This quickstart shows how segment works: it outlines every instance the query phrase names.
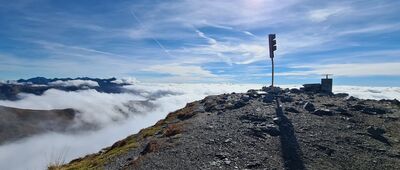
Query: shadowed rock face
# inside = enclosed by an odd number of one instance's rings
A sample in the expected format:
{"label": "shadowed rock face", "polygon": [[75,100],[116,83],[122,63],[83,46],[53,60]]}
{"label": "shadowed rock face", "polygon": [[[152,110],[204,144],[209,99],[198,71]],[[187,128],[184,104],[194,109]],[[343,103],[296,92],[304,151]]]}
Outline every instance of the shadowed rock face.
{"label": "shadowed rock face", "polygon": [[68,130],[68,127],[72,125],[76,113],[73,109],[51,110],[36,110],[22,109],[0,106],[0,144],[5,144],[3,143],[9,142],[33,135],[51,131],[56,132],[64,132]]}
{"label": "shadowed rock face", "polygon": [[[100,169],[291,169],[398,169],[400,165],[400,121],[400,105],[394,100],[361,100],[353,97],[348,100],[347,95],[322,94],[305,92],[301,90],[294,90],[274,88],[263,88],[263,91],[251,90],[247,93],[237,93],[209,96],[202,100],[190,103],[184,108],[171,113],[163,120],[151,127],[141,130],[138,134],[132,135],[97,153],[75,160],[59,168],[64,169],[85,169],[89,168]],[[304,106],[308,103],[312,103],[314,110]]]}

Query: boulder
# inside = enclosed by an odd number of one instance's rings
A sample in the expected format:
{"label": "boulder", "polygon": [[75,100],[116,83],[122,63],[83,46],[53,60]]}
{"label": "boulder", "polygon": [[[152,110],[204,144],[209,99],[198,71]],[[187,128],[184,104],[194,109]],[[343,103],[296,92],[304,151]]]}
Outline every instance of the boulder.
{"label": "boulder", "polygon": [[389,140],[385,137],[382,135],[385,133],[387,132],[383,129],[378,127],[369,126],[367,129],[368,135],[373,138],[377,140],[390,146],[392,145],[390,143]]}
{"label": "boulder", "polygon": [[391,101],[392,104],[400,106],[398,105],[400,105],[400,101],[396,99],[395,99]]}
{"label": "boulder", "polygon": [[268,103],[272,103],[274,100],[274,96],[270,94],[268,94],[263,97],[263,102]]}
{"label": "boulder", "polygon": [[358,98],[351,96],[346,100],[349,101],[357,101],[358,99]]}
{"label": "boulder", "polygon": [[366,106],[360,104],[356,104],[356,105],[351,106],[351,110],[354,111],[359,111],[363,110]]}
{"label": "boulder", "polygon": [[388,102],[394,105],[398,105],[399,106],[400,105],[400,101],[396,100],[398,99],[390,100],[386,99],[382,99],[378,101],[383,102]]}
{"label": "boulder", "polygon": [[331,103],[324,103],[323,105],[327,107],[332,107],[337,106],[335,104]]}
{"label": "boulder", "polygon": [[300,113],[298,110],[293,107],[288,107],[284,109],[286,112],[296,113]]}
{"label": "boulder", "polygon": [[338,93],[333,95],[336,97],[341,98],[345,98],[349,96],[349,94],[345,93]]}
{"label": "boulder", "polygon": [[247,94],[257,94],[257,90],[253,89],[251,89],[247,91]]}
{"label": "boulder", "polygon": [[380,108],[372,107],[365,107],[367,108],[363,108],[361,112],[366,114],[373,115],[381,114],[385,114],[388,112],[385,110]]}
{"label": "boulder", "polygon": [[303,107],[303,109],[308,110],[306,111],[312,112],[316,109],[315,108],[314,104],[313,104],[310,102],[306,102]]}
{"label": "boulder", "polygon": [[271,124],[264,127],[256,127],[250,128],[250,135],[262,138],[266,138],[266,135],[273,136],[278,136],[280,135],[280,131],[276,125]]}
{"label": "boulder", "polygon": [[262,91],[264,91],[270,94],[278,94],[282,92],[282,89],[279,87],[270,87],[272,86],[267,87],[263,86],[265,87],[262,87]]}
{"label": "boulder", "polygon": [[249,162],[245,164],[245,167],[248,169],[259,169],[261,166],[262,168],[263,162],[259,161],[256,160],[256,161]]}
{"label": "boulder", "polygon": [[378,136],[383,135],[386,131],[384,129],[377,127],[370,126],[367,128],[367,132],[371,135],[374,136]]}
{"label": "boulder", "polygon": [[289,93],[290,91],[290,89],[288,88],[286,88],[282,90],[284,94],[285,93]]}
{"label": "boulder", "polygon": [[280,124],[281,123],[281,119],[279,117],[275,117],[274,119],[273,117],[273,122],[276,124]]}
{"label": "boulder", "polygon": [[281,97],[281,102],[293,102],[293,98],[292,97],[288,95],[285,95]]}
{"label": "boulder", "polygon": [[335,109],[336,112],[340,114],[346,116],[350,117],[354,116],[350,114],[347,110],[340,107],[336,108],[338,109]]}
{"label": "boulder", "polygon": [[142,152],[140,152],[141,155],[145,155],[149,153],[153,152],[159,149],[160,148],[160,144],[155,140],[153,140],[149,142],[148,143],[145,147]]}
{"label": "boulder", "polygon": [[250,99],[251,99],[249,95],[243,95],[240,99],[241,101],[246,102],[250,101]]}
{"label": "boulder", "polygon": [[301,90],[294,88],[292,89],[290,89],[289,92],[292,93],[296,94],[301,92]]}
{"label": "boulder", "polygon": [[252,89],[247,91],[247,95],[252,98],[256,98],[260,96],[259,95],[257,91],[257,90]]}
{"label": "boulder", "polygon": [[280,135],[280,131],[277,126],[273,125],[267,125],[264,129],[263,127],[263,131],[270,135],[271,136],[278,136]]}
{"label": "boulder", "polygon": [[387,115],[385,118],[388,120],[395,121],[399,120],[400,118],[399,116],[395,115]]}
{"label": "boulder", "polygon": [[235,105],[230,102],[229,102],[224,105],[226,109],[234,109],[235,107]]}
{"label": "boulder", "polygon": [[234,104],[232,109],[237,109],[242,107],[246,105],[246,102],[245,102],[241,100],[238,101]]}
{"label": "boulder", "polygon": [[229,153],[225,152],[219,152],[221,153],[216,153],[215,156],[216,157],[219,159],[223,160],[224,159],[229,157],[231,155]]}
{"label": "boulder", "polygon": [[318,109],[313,112],[311,113],[319,116],[332,116],[333,114],[333,112],[331,110],[327,109]]}
{"label": "boulder", "polygon": [[204,104],[204,108],[206,112],[210,112],[215,110],[215,107],[217,104],[216,100],[212,100],[214,99],[210,97],[206,97],[203,101],[205,102],[203,102]]}

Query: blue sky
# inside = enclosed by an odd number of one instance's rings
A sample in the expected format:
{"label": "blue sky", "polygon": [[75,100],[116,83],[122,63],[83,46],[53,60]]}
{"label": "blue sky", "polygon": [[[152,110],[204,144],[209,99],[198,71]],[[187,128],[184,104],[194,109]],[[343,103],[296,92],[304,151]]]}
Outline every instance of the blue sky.
{"label": "blue sky", "polygon": [[75,77],[79,76],[102,77],[134,77],[145,82],[201,82],[270,83],[270,63],[267,37],[269,33],[276,33],[278,48],[275,59],[276,65],[277,84],[295,84],[313,82],[318,82],[321,75],[327,73],[334,74],[335,84],[386,86],[400,86],[400,1],[388,0],[340,0],[336,1],[296,0],[275,1],[271,0],[226,0],[212,1],[184,0],[171,1],[163,0],[124,1],[120,0],[111,1],[105,0],[71,0],[67,1],[55,0],[16,0],[0,2],[0,79],[17,79],[37,76],[54,77]]}

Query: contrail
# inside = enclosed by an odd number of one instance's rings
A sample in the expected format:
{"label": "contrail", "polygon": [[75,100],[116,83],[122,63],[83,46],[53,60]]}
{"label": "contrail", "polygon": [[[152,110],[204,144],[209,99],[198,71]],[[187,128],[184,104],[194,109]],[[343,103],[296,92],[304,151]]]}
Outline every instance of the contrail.
{"label": "contrail", "polygon": [[[165,47],[154,37],[150,35],[150,38],[165,52],[168,56],[173,57]],[[144,29],[146,29],[144,25],[141,21],[137,16],[135,13],[133,7],[130,12],[131,12],[132,15],[138,24]]]}

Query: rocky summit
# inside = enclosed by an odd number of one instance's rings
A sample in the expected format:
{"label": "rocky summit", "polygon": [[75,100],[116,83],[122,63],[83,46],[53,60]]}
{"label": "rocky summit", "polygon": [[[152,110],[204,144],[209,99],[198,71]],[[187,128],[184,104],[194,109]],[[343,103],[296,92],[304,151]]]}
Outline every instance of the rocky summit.
{"label": "rocky summit", "polygon": [[246,93],[237,93],[209,96],[202,100],[190,103],[185,107],[169,114],[165,119],[161,120],[154,125],[115,143],[111,146],[103,149],[97,153],[73,160],[67,164],[59,166],[49,166],[49,169],[289,169],[293,170],[312,169],[318,170],[323,169],[398,169],[400,165],[400,102],[396,100],[363,100],[343,94],[331,94],[312,92],[296,89],[286,89],[266,87],[260,90],[250,90]]}

